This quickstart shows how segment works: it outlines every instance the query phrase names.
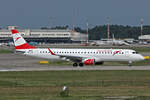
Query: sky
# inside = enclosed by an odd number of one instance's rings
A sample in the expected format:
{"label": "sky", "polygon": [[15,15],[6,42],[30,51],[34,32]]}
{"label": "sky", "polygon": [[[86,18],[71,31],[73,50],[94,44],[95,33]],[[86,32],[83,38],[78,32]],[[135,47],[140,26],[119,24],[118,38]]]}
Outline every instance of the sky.
{"label": "sky", "polygon": [[69,25],[70,27],[73,25],[85,28],[86,26],[86,21],[88,18],[89,27],[93,27],[97,25],[102,25],[106,24],[106,19],[109,15],[110,20],[110,24],[127,25],[139,26],[140,24],[140,19],[143,18],[144,20],[144,24],[146,25],[150,25],[150,8],[149,3],[150,5],[150,0],[0,0],[0,27],[5,27],[9,25],[14,25],[19,26],[22,28],[39,28],[43,26],[52,27],[62,25]]}

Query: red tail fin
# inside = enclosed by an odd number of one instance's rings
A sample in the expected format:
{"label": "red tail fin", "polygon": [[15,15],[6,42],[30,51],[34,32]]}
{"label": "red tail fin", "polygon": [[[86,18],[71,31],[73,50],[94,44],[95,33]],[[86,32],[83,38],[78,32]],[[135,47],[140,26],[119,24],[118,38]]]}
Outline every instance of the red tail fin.
{"label": "red tail fin", "polygon": [[16,49],[35,49],[35,47],[30,45],[27,43],[24,44],[19,46],[15,46]]}
{"label": "red tail fin", "polygon": [[24,39],[19,33],[18,30],[14,29],[10,31],[12,31],[12,34],[15,46],[16,49],[34,49],[35,47],[28,44]]}

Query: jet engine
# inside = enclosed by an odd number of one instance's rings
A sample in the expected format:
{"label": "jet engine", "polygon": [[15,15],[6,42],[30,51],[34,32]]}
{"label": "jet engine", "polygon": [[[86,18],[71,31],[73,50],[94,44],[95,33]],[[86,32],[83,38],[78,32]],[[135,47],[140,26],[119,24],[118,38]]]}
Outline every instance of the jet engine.
{"label": "jet engine", "polygon": [[102,65],[104,62],[99,59],[86,59],[82,61],[84,64],[85,65]]}
{"label": "jet engine", "polygon": [[95,59],[86,59],[82,62],[86,65],[91,65],[95,64]]}

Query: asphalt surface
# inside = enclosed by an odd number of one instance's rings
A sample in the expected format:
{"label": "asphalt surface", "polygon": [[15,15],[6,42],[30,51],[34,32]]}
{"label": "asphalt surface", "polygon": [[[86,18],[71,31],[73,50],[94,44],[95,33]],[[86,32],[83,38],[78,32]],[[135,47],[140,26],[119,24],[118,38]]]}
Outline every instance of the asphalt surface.
{"label": "asphalt surface", "polygon": [[[36,58],[34,57],[26,56],[15,54],[0,54],[0,71],[38,71],[55,70],[150,70],[150,65],[148,66],[131,66],[133,67],[125,66],[89,66],[79,67],[75,68],[71,66],[54,66],[46,65],[42,64],[42,65],[38,63],[42,60],[46,60],[44,59]],[[149,56],[150,56],[150,54],[149,53],[145,53],[142,55]]]}

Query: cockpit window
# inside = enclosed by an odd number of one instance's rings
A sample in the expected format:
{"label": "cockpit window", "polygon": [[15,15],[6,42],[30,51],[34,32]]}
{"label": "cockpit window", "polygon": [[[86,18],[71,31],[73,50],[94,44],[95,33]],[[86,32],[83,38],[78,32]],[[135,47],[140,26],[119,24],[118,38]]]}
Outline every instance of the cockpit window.
{"label": "cockpit window", "polygon": [[131,52],[134,54],[138,54],[138,52]]}

